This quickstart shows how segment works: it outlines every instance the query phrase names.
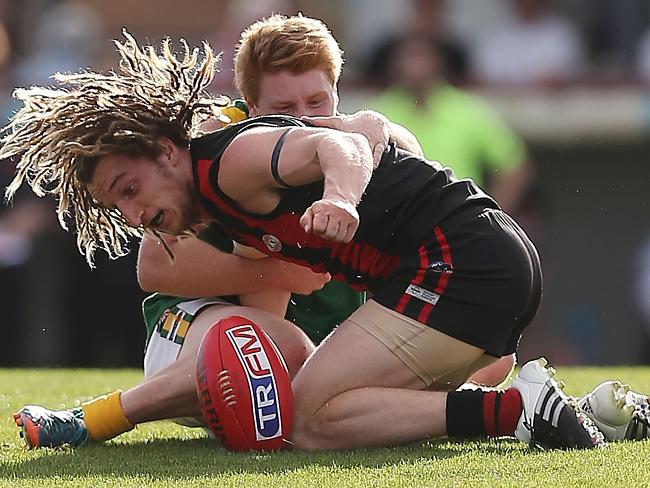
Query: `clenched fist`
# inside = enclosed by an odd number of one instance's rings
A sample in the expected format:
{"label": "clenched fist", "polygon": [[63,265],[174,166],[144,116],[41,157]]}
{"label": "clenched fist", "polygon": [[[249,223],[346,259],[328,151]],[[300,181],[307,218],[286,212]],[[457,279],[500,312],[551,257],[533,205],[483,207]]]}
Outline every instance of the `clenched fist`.
{"label": "clenched fist", "polygon": [[306,232],[315,234],[321,236],[326,239],[338,242],[346,243],[351,241],[359,225],[359,216],[355,207],[349,203],[332,200],[323,199],[315,202],[307,209],[301,218],[300,222]]}

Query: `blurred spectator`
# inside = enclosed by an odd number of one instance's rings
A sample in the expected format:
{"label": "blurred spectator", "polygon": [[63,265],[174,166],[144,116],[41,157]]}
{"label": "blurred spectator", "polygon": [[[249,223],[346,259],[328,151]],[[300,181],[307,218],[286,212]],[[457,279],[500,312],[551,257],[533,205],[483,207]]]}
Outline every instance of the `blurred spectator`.
{"label": "blurred spectator", "polygon": [[31,53],[16,66],[15,75],[15,81],[18,86],[33,84],[44,84],[51,82],[50,77],[54,72],[76,72],[81,68],[85,68],[92,65],[99,48],[104,38],[102,20],[94,9],[85,3],[78,0],[64,0],[53,4],[36,17],[36,25],[33,30],[33,44],[31,48]]}
{"label": "blurred spectator", "polygon": [[583,42],[575,26],[569,21],[550,9],[548,0],[511,0],[514,16],[512,20],[494,30],[479,42],[472,55],[472,72],[477,81],[494,84],[539,84],[554,85],[575,79],[583,70],[585,63],[585,56]]}
{"label": "blurred spectator", "polygon": [[415,0],[410,15],[411,19],[407,24],[408,31],[401,31],[379,41],[375,48],[368,55],[363,69],[366,82],[370,84],[377,84],[385,86],[390,80],[389,72],[391,60],[395,58],[395,53],[404,39],[416,35],[425,38],[429,38],[430,42],[436,43],[445,65],[447,78],[453,83],[462,82],[466,74],[467,66],[467,56],[464,47],[454,39],[450,37],[444,27],[444,19],[446,0]]}
{"label": "blurred spectator", "polygon": [[415,34],[404,38],[396,45],[388,62],[391,86],[375,100],[370,103],[371,107],[383,113],[392,121],[408,128],[418,139],[427,158],[440,161],[453,168],[458,177],[468,177],[486,188],[506,210],[513,211],[519,206],[532,178],[533,173],[524,144],[485,103],[473,95],[452,86],[445,80],[445,67],[437,44],[427,35]]}

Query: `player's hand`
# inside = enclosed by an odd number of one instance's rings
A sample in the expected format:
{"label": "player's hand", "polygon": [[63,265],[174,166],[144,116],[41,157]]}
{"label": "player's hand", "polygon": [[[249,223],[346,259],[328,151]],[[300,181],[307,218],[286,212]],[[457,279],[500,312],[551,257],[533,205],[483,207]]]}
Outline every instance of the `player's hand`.
{"label": "player's hand", "polygon": [[359,216],[357,210],[352,204],[340,201],[328,200],[323,199],[315,202],[308,208],[300,219],[300,223],[306,232],[315,234],[321,236],[326,239],[338,242],[346,243],[351,241],[359,225]]}
{"label": "player's hand", "polygon": [[347,132],[355,132],[364,135],[368,140],[373,153],[373,167],[376,168],[379,164],[382,156],[388,145],[389,139],[389,121],[385,116],[377,112],[368,110],[363,110],[350,115],[342,114],[330,117],[302,117],[301,119],[317,126],[331,128]]}
{"label": "player's hand", "polygon": [[307,267],[295,264],[277,260],[273,260],[277,265],[277,273],[282,279],[280,285],[281,289],[299,294],[308,295],[314,291],[319,290],[331,280],[331,275],[328,273],[318,273],[313,271]]}

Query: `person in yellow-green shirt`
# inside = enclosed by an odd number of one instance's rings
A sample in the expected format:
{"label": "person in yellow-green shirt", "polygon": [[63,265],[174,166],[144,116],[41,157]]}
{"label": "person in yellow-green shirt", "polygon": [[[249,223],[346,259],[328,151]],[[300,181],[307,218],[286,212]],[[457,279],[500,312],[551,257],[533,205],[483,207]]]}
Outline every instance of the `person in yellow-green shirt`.
{"label": "person in yellow-green shirt", "polygon": [[529,160],[524,142],[505,123],[488,104],[475,95],[451,85],[446,79],[446,69],[444,59],[435,40],[424,33],[404,36],[390,51],[390,57],[386,60],[388,88],[376,98],[369,103],[370,107],[386,115],[390,120],[407,128],[417,137],[426,158],[439,161],[444,165],[451,167],[458,178],[471,178],[490,193],[504,209],[510,212],[516,211],[526,193],[533,176],[533,167]]}

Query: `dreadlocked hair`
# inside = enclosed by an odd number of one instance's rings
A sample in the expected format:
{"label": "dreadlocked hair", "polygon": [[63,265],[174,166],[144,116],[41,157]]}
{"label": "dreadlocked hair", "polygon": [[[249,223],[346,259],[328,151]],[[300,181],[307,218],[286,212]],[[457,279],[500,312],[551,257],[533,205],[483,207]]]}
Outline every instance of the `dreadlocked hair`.
{"label": "dreadlocked hair", "polygon": [[72,215],[75,223],[78,248],[92,267],[95,249],[102,248],[113,259],[127,254],[129,238],[142,236],[143,229],[132,227],[118,209],[105,207],[93,197],[88,188],[96,166],[103,157],[114,154],[155,157],[161,153],[160,138],[165,136],[181,147],[189,147],[190,139],[200,133],[199,124],[220,114],[229,101],[226,97],[212,97],[205,90],[213,78],[218,58],[206,42],[201,53],[181,39],[183,49],[178,57],[172,52],[169,38],[162,42],[160,53],[152,46],[141,47],[127,31],[123,30],[124,42],[114,41],[120,56],[119,73],[102,74],[88,71],[71,74],[56,73],[57,89],[37,87],[15,90],[14,97],[23,101],[23,106],[2,131],[0,158],[16,161],[16,174],[4,193],[8,204],[25,181],[37,196],[53,194],[57,200],[57,215],[61,226],[67,230],[66,218]]}

